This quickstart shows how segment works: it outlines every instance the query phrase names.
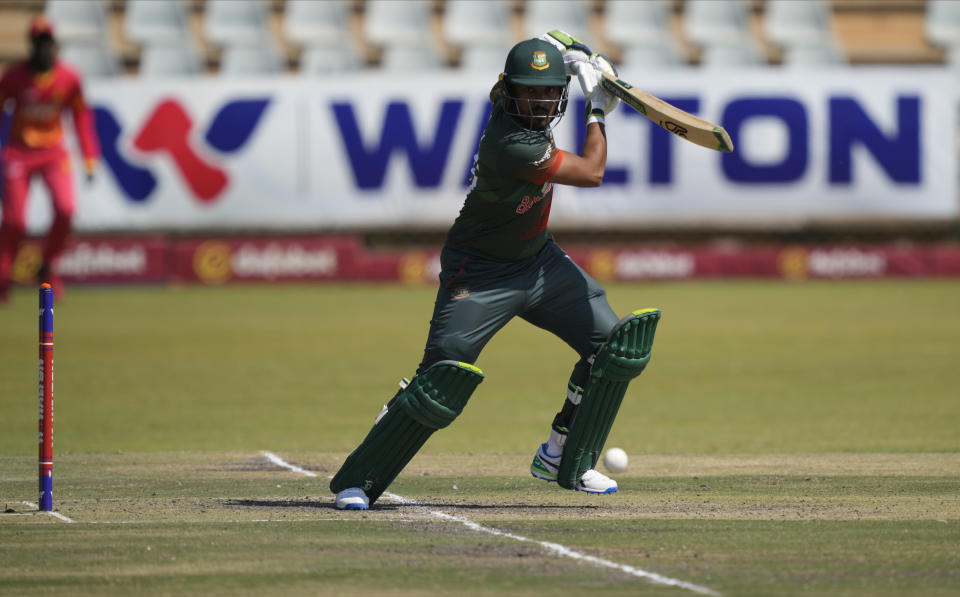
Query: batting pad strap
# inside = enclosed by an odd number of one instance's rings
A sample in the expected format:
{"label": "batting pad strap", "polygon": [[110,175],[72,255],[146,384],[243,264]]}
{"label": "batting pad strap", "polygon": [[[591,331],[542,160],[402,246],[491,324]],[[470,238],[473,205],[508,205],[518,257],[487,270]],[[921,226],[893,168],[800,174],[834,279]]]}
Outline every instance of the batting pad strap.
{"label": "batting pad strap", "polygon": [[611,429],[630,381],[642,373],[650,359],[655,332],[660,318],[660,311],[656,309],[643,309],[632,313],[618,322],[607,341],[596,354],[580,405],[566,440],[557,480],[562,487],[573,489],[584,473],[595,466]]}
{"label": "batting pad strap", "polygon": [[566,400],[575,405],[579,405],[582,399],[584,389],[568,381]]}
{"label": "batting pad strap", "polygon": [[472,365],[455,361],[440,361],[416,377],[392,399],[386,412],[382,413],[364,440],[348,457],[330,483],[331,492],[338,493],[345,489],[356,487],[363,489],[371,504],[375,502],[424,444],[435,430],[449,425],[462,411],[469,398],[484,377],[480,369]]}

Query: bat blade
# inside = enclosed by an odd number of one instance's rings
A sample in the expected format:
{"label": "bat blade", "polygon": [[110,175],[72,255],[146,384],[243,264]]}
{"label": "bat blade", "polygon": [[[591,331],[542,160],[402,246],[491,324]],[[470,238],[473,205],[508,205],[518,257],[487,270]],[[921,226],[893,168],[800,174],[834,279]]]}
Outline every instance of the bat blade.
{"label": "bat blade", "polygon": [[604,71],[601,82],[604,90],[612,94],[662,128],[700,146],[723,152],[732,152],[734,147],[731,138],[724,128],[686,112]]}

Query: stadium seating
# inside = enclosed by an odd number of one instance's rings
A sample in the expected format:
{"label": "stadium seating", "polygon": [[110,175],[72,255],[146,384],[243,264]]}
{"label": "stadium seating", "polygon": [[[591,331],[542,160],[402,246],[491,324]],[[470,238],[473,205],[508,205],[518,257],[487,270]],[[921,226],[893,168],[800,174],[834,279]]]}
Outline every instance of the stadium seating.
{"label": "stadium seating", "polygon": [[444,64],[440,56],[432,45],[428,43],[420,44],[390,45],[385,52],[380,65],[384,70],[401,71],[428,70],[442,68]]}
{"label": "stadium seating", "polygon": [[256,42],[246,41],[242,43],[230,44],[224,48],[220,66],[220,74],[236,76],[257,76],[278,74],[284,70],[283,59],[272,39],[265,36]]}
{"label": "stadium seating", "polygon": [[431,37],[430,20],[430,4],[425,0],[369,0],[366,4],[364,20],[364,34],[369,42],[382,47],[410,44],[416,45]]}
{"label": "stadium seating", "polygon": [[589,3],[584,0],[567,0],[560,2],[553,0],[527,0],[524,4],[524,29],[526,37],[535,37],[553,29],[563,30],[579,38],[586,40],[590,37],[591,12]]}
{"label": "stadium seating", "polygon": [[140,60],[139,75],[145,77],[180,76],[198,75],[204,72],[203,62],[200,54],[194,46],[192,40],[185,40],[178,44],[161,43],[144,45],[142,51]]}
{"label": "stadium seating", "polygon": [[960,45],[960,3],[955,0],[928,0],[924,26],[926,37],[933,44],[949,51]]}
{"label": "stadium seating", "polygon": [[312,0],[287,0],[283,17],[283,33],[289,41],[300,48],[299,71],[305,74],[313,74],[348,71],[363,67],[364,61],[352,35],[349,26],[351,8],[347,0],[331,0],[323,2]]}
{"label": "stadium seating", "polygon": [[781,46],[788,47],[796,44],[811,45],[822,43],[833,43],[834,35],[830,21],[830,7],[826,0],[766,0],[763,21],[765,33],[772,42]]}
{"label": "stadium seating", "polygon": [[116,55],[110,47],[102,41],[76,41],[74,42],[61,42],[60,55],[66,62],[79,69],[84,77],[107,77],[114,76],[120,73],[120,69]]}
{"label": "stadium seating", "polygon": [[700,65],[705,68],[751,67],[766,64],[766,58],[755,41],[749,37],[736,41],[714,41],[706,44],[702,47]]}
{"label": "stadium seating", "polygon": [[443,34],[446,40],[461,49],[459,66],[466,70],[486,70],[502,68],[506,54],[514,41],[510,31],[510,18],[511,8],[507,0],[449,0],[446,4],[443,22]]}
{"label": "stadium seating", "polygon": [[674,36],[671,30],[671,7],[666,0],[651,0],[640,2],[632,0],[608,0],[605,5],[604,23],[606,36],[611,41],[625,48],[630,46],[674,43]]}
{"label": "stadium seating", "polygon": [[188,8],[184,0],[169,0],[161,2],[154,0],[128,0],[123,22],[124,32],[128,39],[138,44],[158,44],[179,45],[189,38],[190,34],[188,26]]}
{"label": "stadium seating", "polygon": [[620,67],[640,68],[647,67],[667,68],[681,66],[687,63],[687,56],[683,49],[676,40],[671,39],[666,41],[638,44],[632,44],[623,48],[618,63]]}
{"label": "stadium seating", "polygon": [[221,46],[244,44],[260,45],[264,36],[269,30],[267,14],[268,7],[264,0],[206,0],[204,16],[204,32],[208,41]]}
{"label": "stadium seating", "polygon": [[[540,34],[553,27],[565,28],[623,64],[681,65],[700,55],[704,64],[743,62],[743,49],[706,47],[712,44],[750,39],[757,43],[762,62],[792,66],[824,64],[953,64],[954,47],[960,44],[960,0],[673,0],[45,0],[13,0],[0,4],[0,66],[23,57],[25,49],[22,34],[30,18],[42,9],[54,23],[60,43],[66,46],[83,42],[81,49],[70,49],[75,56],[97,54],[104,49],[90,50],[89,43],[109,44],[117,55],[105,62],[123,66],[128,72],[180,69],[174,50],[159,50],[157,44],[192,38],[201,63],[215,65],[227,54],[226,48],[241,43],[261,44],[264,36],[272,39],[282,64],[286,58],[306,72],[329,72],[379,64],[387,68],[428,68],[453,63],[468,69],[500,69],[504,53],[517,39]],[[387,55],[398,45],[412,46],[391,57]],[[100,66],[96,72],[122,71]]]}
{"label": "stadium seating", "polygon": [[733,44],[753,37],[749,27],[749,7],[745,0],[689,0],[685,3],[684,22],[684,29],[689,41],[699,45],[704,45],[720,43]]}
{"label": "stadium seating", "polygon": [[46,5],[45,13],[54,25],[57,38],[62,42],[99,42],[106,39],[108,30],[107,19],[107,7],[104,0],[49,0]]}
{"label": "stadium seating", "polygon": [[299,71],[304,74],[320,74],[349,71],[364,68],[365,64],[356,50],[349,43],[340,46],[310,45],[303,48],[300,56]]}
{"label": "stadium seating", "polygon": [[843,52],[834,41],[828,40],[823,43],[815,44],[792,44],[785,49],[782,62],[783,67],[816,68],[824,68],[844,65],[848,62]]}
{"label": "stadium seating", "polygon": [[288,40],[300,46],[333,46],[351,42],[351,38],[348,26],[350,7],[346,0],[327,0],[320,2],[313,0],[287,0],[283,17],[283,31]]}
{"label": "stadium seating", "polygon": [[460,69],[467,71],[482,71],[489,72],[494,71],[499,72],[503,70],[506,56],[512,44],[508,43],[503,46],[472,45],[465,48],[462,53],[459,64]]}
{"label": "stadium seating", "polygon": [[425,0],[368,0],[366,4],[363,31],[366,40],[381,49],[380,67],[391,69],[408,70],[418,68],[435,68],[441,66],[442,62],[433,43],[433,31],[431,27],[431,4]]}
{"label": "stadium seating", "polygon": [[607,39],[620,47],[620,65],[626,67],[639,67],[655,65],[667,67],[679,66],[686,63],[687,59],[685,51],[671,29],[671,7],[667,0],[652,0],[641,2],[635,2],[631,0],[608,0],[605,5],[604,28]]}

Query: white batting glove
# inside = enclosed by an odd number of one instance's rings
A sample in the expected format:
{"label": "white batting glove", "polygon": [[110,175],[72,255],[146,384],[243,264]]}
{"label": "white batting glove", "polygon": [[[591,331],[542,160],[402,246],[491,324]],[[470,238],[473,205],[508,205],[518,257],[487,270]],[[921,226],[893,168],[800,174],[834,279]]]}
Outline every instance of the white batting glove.
{"label": "white batting glove", "polygon": [[618,72],[610,59],[604,55],[599,53],[593,53],[588,61],[599,71],[606,72],[614,76],[618,76]]}
{"label": "white batting glove", "polygon": [[587,100],[585,119],[587,124],[594,122],[605,123],[605,116],[616,108],[621,100],[605,91],[599,83],[600,75],[590,62],[574,64],[574,69],[584,94]]}
{"label": "white batting glove", "polygon": [[580,63],[590,62],[590,58],[593,53],[586,45],[567,33],[561,30],[553,30],[538,37],[540,39],[548,42],[555,46],[563,56],[566,74],[572,76],[576,74],[573,65]]}
{"label": "white batting glove", "polygon": [[599,84],[597,70],[588,62],[577,62],[571,65],[572,71],[576,76],[580,84],[584,97],[590,97],[595,91]]}
{"label": "white batting glove", "polygon": [[[598,81],[602,79],[601,72],[605,72],[615,76],[619,75],[617,71],[610,60],[602,54],[596,53],[591,56],[590,63],[596,71],[596,77]],[[604,96],[596,97],[593,101],[595,106],[600,104],[605,114],[609,114],[616,109],[621,100],[617,97],[603,91]]]}

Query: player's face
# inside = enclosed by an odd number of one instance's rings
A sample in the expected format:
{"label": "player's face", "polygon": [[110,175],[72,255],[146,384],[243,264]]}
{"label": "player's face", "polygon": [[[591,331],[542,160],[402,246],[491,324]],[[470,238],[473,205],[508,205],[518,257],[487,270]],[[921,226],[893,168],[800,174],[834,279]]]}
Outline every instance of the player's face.
{"label": "player's face", "polygon": [[521,115],[535,117],[535,122],[542,124],[541,128],[546,127],[551,122],[549,117],[556,113],[563,88],[554,86],[519,86],[515,88],[517,109]]}
{"label": "player's face", "polygon": [[31,41],[32,44],[30,62],[35,71],[46,72],[52,68],[57,54],[57,47],[52,37],[46,35],[42,35],[35,38]]}

